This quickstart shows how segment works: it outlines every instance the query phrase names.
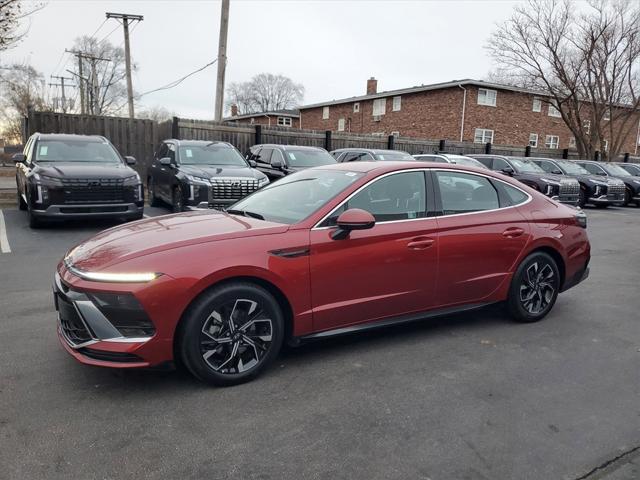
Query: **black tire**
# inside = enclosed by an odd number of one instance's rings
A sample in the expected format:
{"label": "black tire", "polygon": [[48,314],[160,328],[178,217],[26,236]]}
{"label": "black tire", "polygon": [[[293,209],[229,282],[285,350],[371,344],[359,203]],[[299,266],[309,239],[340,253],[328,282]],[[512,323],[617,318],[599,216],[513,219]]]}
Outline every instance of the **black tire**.
{"label": "black tire", "polygon": [[632,193],[629,188],[625,188],[625,192],[624,201],[622,205],[622,206],[626,207],[629,206],[632,200]]}
{"label": "black tire", "polygon": [[150,206],[153,207],[158,207],[160,203],[160,202],[155,193],[155,182],[154,182],[152,177],[149,177],[147,184],[148,201]]}
{"label": "black tire", "polygon": [[543,319],[554,306],[561,286],[559,270],[555,260],[549,255],[543,252],[534,252],[524,259],[517,269],[512,280],[507,301],[507,305],[509,312],[515,321],[526,323],[536,322]]}
{"label": "black tire", "polygon": [[180,186],[176,186],[178,187],[174,187],[172,194],[172,212],[177,213],[184,211],[183,197],[182,190]]}
{"label": "black tire", "polygon": [[17,191],[17,201],[19,210],[24,211],[26,211],[28,207],[27,208],[27,204],[20,193],[19,188]]}
{"label": "black tire", "polygon": [[236,282],[216,287],[196,299],[187,312],[180,327],[176,347],[180,362],[197,378],[207,383],[219,386],[229,386],[251,381],[273,362],[281,349],[284,337],[284,318],[279,304],[269,292],[257,285],[243,282]]}
{"label": "black tire", "polygon": [[584,188],[581,187],[580,189],[579,196],[578,205],[580,208],[584,208],[587,202],[587,196]]}

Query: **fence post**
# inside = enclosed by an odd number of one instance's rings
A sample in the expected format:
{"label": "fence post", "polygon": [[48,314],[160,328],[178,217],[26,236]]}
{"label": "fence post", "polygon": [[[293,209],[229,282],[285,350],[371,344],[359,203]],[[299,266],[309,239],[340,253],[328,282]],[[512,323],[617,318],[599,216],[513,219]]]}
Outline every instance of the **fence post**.
{"label": "fence post", "polygon": [[530,157],[531,155],[531,146],[529,145],[528,144],[525,148],[525,157]]}
{"label": "fence post", "polygon": [[28,115],[23,117],[22,126],[22,140],[23,146],[27,141],[29,137],[29,119]]}
{"label": "fence post", "polygon": [[254,145],[258,145],[262,143],[262,125],[260,124],[255,124],[254,141]]}
{"label": "fence post", "polygon": [[629,157],[630,155],[627,151],[625,154],[624,152],[624,157],[623,161],[624,163],[628,163],[629,161]]}
{"label": "fence post", "polygon": [[438,148],[440,152],[442,152],[446,151],[446,141],[445,139],[441,139],[440,141],[439,139],[439,146]]}
{"label": "fence post", "polygon": [[172,119],[171,134],[171,138],[175,139],[179,139],[180,134],[179,131],[179,117],[174,116]]}
{"label": "fence post", "polygon": [[388,150],[394,150],[395,146],[395,136],[393,135],[389,135],[388,138],[388,142],[387,146]]}
{"label": "fence post", "polygon": [[563,149],[562,155],[562,159],[568,159],[569,153],[569,149],[567,148],[568,149]]}
{"label": "fence post", "polygon": [[325,139],[324,146],[327,151],[331,151],[332,150],[331,146],[332,140],[332,134],[331,130],[326,130],[325,133]]}
{"label": "fence post", "polygon": [[485,146],[485,154],[491,154],[492,148],[492,144],[491,142],[487,142]]}
{"label": "fence post", "polygon": [[596,161],[600,161],[601,159],[601,154],[599,150],[596,150],[594,154],[594,160]]}

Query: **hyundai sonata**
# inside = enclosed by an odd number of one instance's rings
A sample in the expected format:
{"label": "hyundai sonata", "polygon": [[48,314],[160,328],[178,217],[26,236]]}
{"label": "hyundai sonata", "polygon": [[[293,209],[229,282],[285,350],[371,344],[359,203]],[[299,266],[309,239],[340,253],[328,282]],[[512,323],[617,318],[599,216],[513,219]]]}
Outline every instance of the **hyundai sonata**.
{"label": "hyundai sonata", "polygon": [[147,219],[106,230],[69,251],[57,268],[54,287],[60,339],[67,351],[82,363],[117,368],[150,367],[179,362],[200,380],[219,385],[237,384],[255,377],[275,359],[284,341],[292,345],[307,340],[478,308],[502,301],[516,321],[527,322],[541,320],[552,308],[559,294],[587,277],[590,252],[584,213],[559,203],[504,175],[472,167],[410,162],[352,162],[314,168],[295,173],[248,196],[225,211],[196,211]]}

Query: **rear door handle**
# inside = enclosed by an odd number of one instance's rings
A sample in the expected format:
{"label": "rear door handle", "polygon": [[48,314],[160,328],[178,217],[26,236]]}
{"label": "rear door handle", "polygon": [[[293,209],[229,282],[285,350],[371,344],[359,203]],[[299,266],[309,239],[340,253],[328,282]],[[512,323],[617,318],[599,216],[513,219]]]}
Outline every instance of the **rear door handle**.
{"label": "rear door handle", "polygon": [[502,234],[504,237],[509,238],[515,238],[520,236],[524,234],[524,229],[517,227],[510,227],[505,230]]}
{"label": "rear door handle", "polygon": [[407,248],[414,250],[422,250],[431,247],[434,243],[434,239],[423,237],[414,239],[407,244]]}

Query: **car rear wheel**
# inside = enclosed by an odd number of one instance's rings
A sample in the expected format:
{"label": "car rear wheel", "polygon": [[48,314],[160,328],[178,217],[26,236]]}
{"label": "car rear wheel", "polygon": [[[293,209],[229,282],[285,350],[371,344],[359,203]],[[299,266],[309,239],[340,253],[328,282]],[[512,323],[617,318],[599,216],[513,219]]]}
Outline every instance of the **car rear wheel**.
{"label": "car rear wheel", "polygon": [[156,195],[156,190],[155,183],[152,177],[151,176],[148,180],[147,185],[149,204],[151,207],[155,207],[159,206],[159,200]]}
{"label": "car rear wheel", "polygon": [[190,308],[181,327],[178,342],[178,351],[182,362],[193,375],[201,380],[214,385],[223,386],[235,385],[251,380],[261,373],[277,356],[282,346],[284,334],[284,321],[281,309],[278,303],[268,291],[254,284],[237,282],[217,287],[201,296]]}
{"label": "car rear wheel", "polygon": [[560,278],[558,266],[551,256],[543,252],[534,252],[526,258],[519,266],[512,280],[507,303],[510,314],[517,321],[526,323],[539,321],[549,313],[556,301],[560,286]]}
{"label": "car rear wheel", "polygon": [[178,213],[183,211],[184,209],[182,189],[178,186],[173,189],[172,198],[172,208],[174,213]]}

